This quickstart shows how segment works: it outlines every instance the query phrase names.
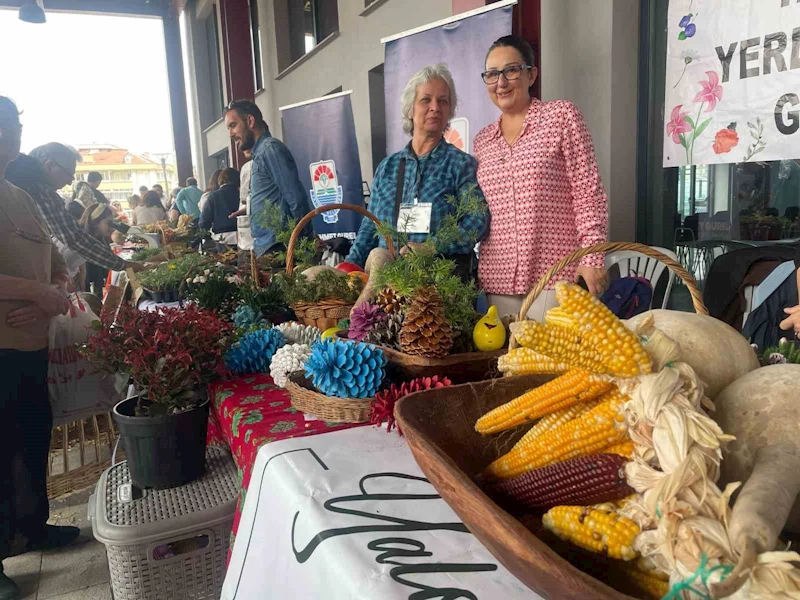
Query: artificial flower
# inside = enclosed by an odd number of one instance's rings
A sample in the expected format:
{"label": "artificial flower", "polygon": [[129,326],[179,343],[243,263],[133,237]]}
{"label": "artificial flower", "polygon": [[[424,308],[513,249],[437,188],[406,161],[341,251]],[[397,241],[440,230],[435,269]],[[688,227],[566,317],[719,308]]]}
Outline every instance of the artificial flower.
{"label": "artificial flower", "polygon": [[694,98],[694,102],[701,102],[709,104],[705,112],[710,112],[715,109],[717,102],[721,101],[723,93],[723,89],[719,82],[719,75],[713,71],[707,71],[708,81],[702,81],[698,82],[702,89]]}
{"label": "artificial flower", "polygon": [[682,105],[678,105],[672,110],[670,122],[667,125],[667,132],[672,138],[675,144],[682,144],[679,135],[692,131],[692,126],[685,120],[689,113],[687,112],[681,112]]}

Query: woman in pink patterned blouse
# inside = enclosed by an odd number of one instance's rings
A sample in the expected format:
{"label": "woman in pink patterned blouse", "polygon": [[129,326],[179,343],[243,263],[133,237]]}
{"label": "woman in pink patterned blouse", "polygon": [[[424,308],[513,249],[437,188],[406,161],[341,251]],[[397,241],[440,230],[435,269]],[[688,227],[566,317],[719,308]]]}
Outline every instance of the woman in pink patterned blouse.
{"label": "woman in pink patterned blouse", "polygon": [[[537,76],[532,47],[519,36],[505,36],[492,45],[486,58],[486,71],[482,74],[490,98],[502,112],[500,119],[480,131],[474,140],[474,153],[479,162],[477,177],[490,208],[491,222],[488,237],[480,245],[479,278],[491,304],[497,305],[500,314],[517,314],[527,293],[553,264],[576,249],[607,241],[607,198],[598,172],[591,135],[578,108],[569,101],[543,102],[531,96],[530,89]],[[598,295],[604,290],[607,281],[603,255],[590,255],[579,266],[563,271],[559,277],[570,280],[583,279],[592,293]],[[531,318],[542,320],[546,311],[556,304],[552,282],[527,314]]]}

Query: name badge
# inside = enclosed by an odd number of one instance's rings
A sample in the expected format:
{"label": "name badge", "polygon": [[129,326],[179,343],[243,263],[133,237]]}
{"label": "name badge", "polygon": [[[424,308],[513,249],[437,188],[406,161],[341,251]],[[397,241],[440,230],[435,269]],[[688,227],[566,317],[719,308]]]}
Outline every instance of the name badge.
{"label": "name badge", "polygon": [[430,226],[432,215],[432,203],[415,203],[412,205],[402,205],[399,211],[397,228],[399,232],[410,234],[430,234]]}

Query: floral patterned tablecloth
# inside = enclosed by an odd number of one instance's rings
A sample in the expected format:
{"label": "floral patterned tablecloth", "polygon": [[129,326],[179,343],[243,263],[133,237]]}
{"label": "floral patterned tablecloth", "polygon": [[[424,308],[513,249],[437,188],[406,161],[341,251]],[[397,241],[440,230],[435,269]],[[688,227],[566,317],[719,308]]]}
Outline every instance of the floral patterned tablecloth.
{"label": "floral patterned tablecloth", "polygon": [[209,420],[207,440],[209,445],[229,447],[239,471],[241,486],[232,533],[231,548],[237,530],[252,470],[259,448],[266,444],[284,439],[318,434],[350,428],[358,425],[328,423],[315,420],[307,421],[303,413],[292,407],[289,395],[285,390],[274,385],[272,378],[266,374],[259,374],[217,383],[209,386],[209,396],[213,402]]}

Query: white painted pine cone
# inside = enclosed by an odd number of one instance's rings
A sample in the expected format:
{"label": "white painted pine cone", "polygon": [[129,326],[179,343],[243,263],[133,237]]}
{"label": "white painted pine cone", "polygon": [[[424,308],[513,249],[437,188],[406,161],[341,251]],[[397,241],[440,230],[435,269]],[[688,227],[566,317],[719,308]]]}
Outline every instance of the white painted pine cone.
{"label": "white painted pine cone", "polygon": [[284,388],[289,374],[303,369],[305,361],[311,354],[310,346],[305,344],[288,344],[279,349],[274,355],[270,367],[270,374],[276,386]]}

